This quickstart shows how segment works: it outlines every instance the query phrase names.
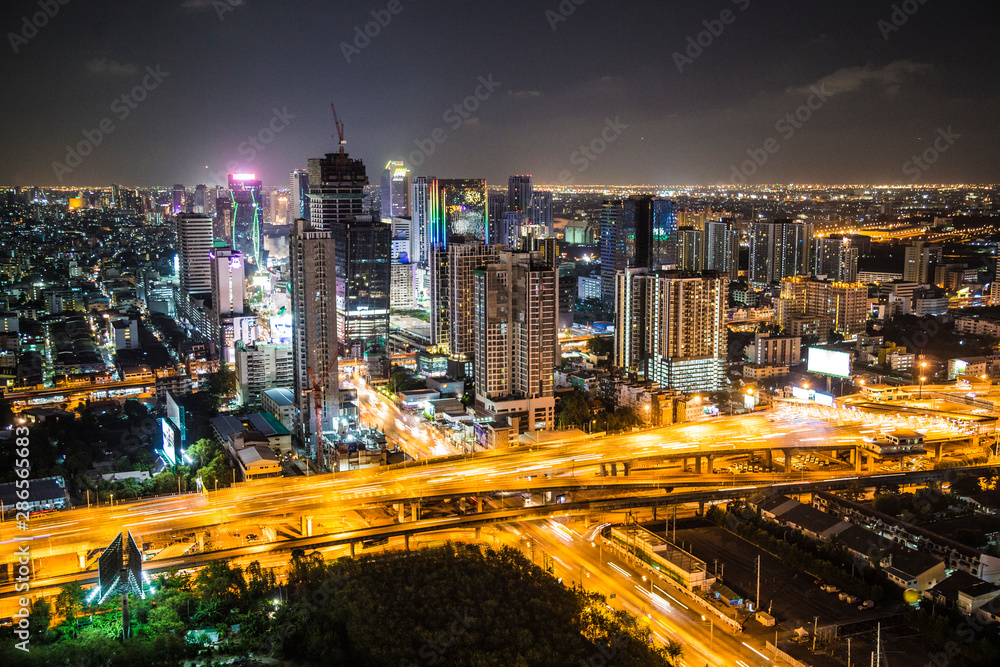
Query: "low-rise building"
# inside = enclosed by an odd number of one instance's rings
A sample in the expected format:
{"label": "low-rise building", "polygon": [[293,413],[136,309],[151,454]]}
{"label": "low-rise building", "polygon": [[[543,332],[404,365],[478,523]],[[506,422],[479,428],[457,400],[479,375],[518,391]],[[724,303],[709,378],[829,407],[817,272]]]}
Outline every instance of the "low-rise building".
{"label": "low-rise building", "polygon": [[292,428],[295,411],[295,405],[294,394],[290,389],[284,388],[274,388],[263,391],[262,400],[263,410],[275,416],[285,428],[291,430]]}
{"label": "low-rise building", "polygon": [[906,589],[913,589],[922,593],[945,579],[946,575],[944,560],[909,548],[900,548],[892,553],[890,564],[884,567],[884,571],[888,578],[899,587]]}

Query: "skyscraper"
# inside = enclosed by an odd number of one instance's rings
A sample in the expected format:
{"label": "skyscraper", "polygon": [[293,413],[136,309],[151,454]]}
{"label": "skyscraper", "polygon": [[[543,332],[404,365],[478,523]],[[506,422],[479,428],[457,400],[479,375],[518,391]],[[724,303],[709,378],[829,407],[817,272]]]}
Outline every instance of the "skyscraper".
{"label": "skyscraper", "polygon": [[617,297],[615,343],[616,364],[631,373],[664,386],[683,391],[714,391],[724,388],[727,350],[726,316],[728,275],[707,272],[699,276],[686,275],[678,271],[661,271],[649,272],[646,268],[620,272],[616,277]]}
{"label": "skyscraper", "polygon": [[717,221],[706,221],[703,226],[702,239],[702,270],[714,271],[728,275],[731,281],[738,279],[739,247],[739,232],[735,229],[732,219]]}
{"label": "skyscraper", "polygon": [[904,262],[903,280],[925,284],[933,284],[934,268],[942,262],[942,247],[927,245],[921,241],[917,241],[906,247],[904,253]]}
{"label": "skyscraper", "polygon": [[475,347],[474,306],[475,302],[474,271],[484,265],[498,261],[499,252],[507,250],[505,246],[487,245],[479,243],[456,243],[448,246],[448,318],[449,332],[448,342],[450,356],[457,361],[468,362],[473,359]]}
{"label": "skyscraper", "polygon": [[489,238],[486,181],[482,179],[434,179],[430,184],[430,226],[429,243],[445,250],[451,238],[461,236],[468,240],[485,241]]}
{"label": "skyscraper", "polygon": [[402,161],[389,161],[381,177],[381,218],[386,221],[394,217],[407,217],[411,215],[410,206],[411,186],[410,171]]}
{"label": "skyscraper", "polygon": [[415,248],[419,250],[418,254],[413,257],[411,261],[422,266],[427,266],[430,261],[430,218],[431,212],[430,189],[430,182],[427,177],[419,176],[412,180],[410,201],[412,226],[415,243]]}
{"label": "skyscraper", "polygon": [[475,365],[476,405],[497,416],[507,416],[516,432],[553,429],[555,424],[553,374],[557,351],[557,276],[555,268],[545,260],[543,252],[500,251],[496,261],[474,271]]}
{"label": "skyscraper", "polygon": [[849,339],[865,332],[869,309],[868,302],[868,288],[865,284],[818,280],[813,278],[794,277],[782,280],[780,296],[775,308],[778,322],[785,334],[798,335],[805,333],[797,321],[812,320],[806,323],[822,340],[826,340],[831,329]]}
{"label": "skyscraper", "polygon": [[689,227],[682,227],[677,232],[678,246],[677,257],[677,268],[682,271],[689,272],[700,272],[703,268],[703,231]]}
{"label": "skyscraper", "polygon": [[[250,345],[256,340],[256,318],[252,315],[248,318],[244,316],[245,274],[243,254],[218,241],[209,253],[209,262],[211,269],[212,295],[212,321],[213,335],[218,343],[225,352],[224,359],[230,362],[235,361],[235,341],[241,340]],[[244,322],[247,318],[252,321]]]}
{"label": "skyscraper", "polygon": [[185,187],[181,184],[177,184],[173,186],[172,197],[171,213],[176,215],[184,211]]}
{"label": "skyscraper", "polygon": [[507,242],[503,235],[502,222],[507,211],[507,194],[499,192],[492,192],[488,194],[488,219],[490,222],[490,238],[487,239],[487,243],[494,244],[503,244]]}
{"label": "skyscraper", "polygon": [[227,206],[231,214],[232,243],[234,248],[244,254],[248,260],[259,267],[262,263],[262,246],[261,229],[263,214],[262,182],[256,178],[255,174],[230,174],[228,178],[230,195]]}
{"label": "skyscraper", "polygon": [[179,277],[180,287],[183,294],[208,293],[212,290],[211,267],[209,256],[213,243],[213,235],[212,218],[196,214],[180,214],[177,218],[178,243],[180,259],[179,263],[180,273]]}
{"label": "skyscraper", "polygon": [[634,200],[610,200],[603,203],[600,214],[601,290],[603,300],[606,306],[613,307],[615,303],[615,277],[618,272],[635,267],[635,217]]}
{"label": "skyscraper", "polygon": [[196,185],[193,201],[193,205],[192,209],[193,213],[201,215],[207,215],[208,213],[207,198],[208,200],[207,187],[203,184]]}
{"label": "skyscraper", "polygon": [[309,174],[307,170],[297,169],[290,173],[289,203],[288,224],[291,224],[296,219],[302,218],[302,219],[310,220],[310,209],[308,196],[309,188]]}
{"label": "skyscraper", "polygon": [[546,235],[553,235],[552,191],[536,191],[532,191],[532,196],[529,217],[531,224],[544,227]]}
{"label": "skyscraper", "polygon": [[857,279],[859,252],[858,248],[853,245],[850,240],[840,235],[832,235],[828,237],[817,238],[814,243],[814,272],[816,276],[821,276],[833,281],[854,283]]}
{"label": "skyscraper", "polygon": [[749,283],[755,286],[765,286],[784,278],[809,274],[812,268],[810,261],[814,231],[812,223],[808,223],[790,220],[777,220],[768,222],[752,222],[750,233],[750,252]]}
{"label": "skyscraper", "polygon": [[507,210],[529,214],[532,198],[533,189],[531,175],[516,175],[509,177],[508,185],[507,204]]}
{"label": "skyscraper", "polygon": [[602,298],[609,307],[614,305],[615,291],[615,276],[619,271],[641,267],[657,269],[678,264],[677,214],[674,201],[648,196],[633,196],[628,199],[607,201],[603,204],[600,218],[601,232],[601,260]]}
{"label": "skyscraper", "polygon": [[[318,229],[312,222],[300,219],[294,222],[290,239],[291,283],[291,294],[293,325],[294,382],[297,407],[296,433],[303,444],[308,443],[314,456],[317,450],[317,433],[334,431],[334,419],[339,413],[337,314],[337,283],[335,261],[335,243],[331,231]],[[313,380],[319,384],[321,408],[318,429],[314,409]]]}

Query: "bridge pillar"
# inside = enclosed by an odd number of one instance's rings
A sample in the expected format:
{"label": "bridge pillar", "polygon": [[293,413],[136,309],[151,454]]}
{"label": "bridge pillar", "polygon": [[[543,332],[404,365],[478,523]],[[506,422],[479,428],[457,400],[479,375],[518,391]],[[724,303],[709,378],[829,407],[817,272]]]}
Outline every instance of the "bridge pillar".
{"label": "bridge pillar", "polygon": [[78,552],[79,566],[81,570],[86,570],[86,561],[87,551]]}
{"label": "bridge pillar", "polygon": [[705,515],[705,501],[700,499],[699,504],[699,509],[698,513],[700,517]]}
{"label": "bridge pillar", "polygon": [[475,538],[478,542],[481,538],[481,527],[476,527],[475,530]]}
{"label": "bridge pillar", "polygon": [[407,534],[404,534],[404,539],[405,549],[406,551],[410,551],[410,536],[407,532]]}
{"label": "bridge pillar", "polygon": [[765,458],[765,464],[769,469],[773,467],[773,456],[771,448],[764,450]]}
{"label": "bridge pillar", "polygon": [[300,531],[303,537],[311,537],[313,529],[312,526],[312,521],[313,517],[303,515],[301,518],[301,524]]}
{"label": "bridge pillar", "polygon": [[617,463],[613,462],[609,464],[610,468],[611,476],[617,476]]}
{"label": "bridge pillar", "polygon": [[681,460],[682,460],[682,471],[687,473],[689,468],[688,463],[688,457],[684,456]]}
{"label": "bridge pillar", "polygon": [[657,521],[657,506],[653,505],[652,509],[653,517],[653,521]]}
{"label": "bridge pillar", "polygon": [[710,454],[706,456],[707,470],[705,471],[711,473],[715,470],[714,466],[715,454]]}
{"label": "bridge pillar", "polygon": [[792,450],[788,449],[783,449],[782,451],[784,455],[784,472],[789,475],[793,470],[793,455]]}
{"label": "bridge pillar", "polygon": [[858,454],[858,447],[854,447],[848,451],[848,456],[849,456],[848,460],[851,465],[856,465],[856,461]]}
{"label": "bridge pillar", "polygon": [[630,469],[631,465],[627,462],[623,462],[622,464],[623,468],[623,475],[627,477],[630,473]]}
{"label": "bridge pillar", "polygon": [[940,462],[942,459],[943,443],[934,443],[934,452],[935,462]]}
{"label": "bridge pillar", "polygon": [[199,551],[202,552],[204,551],[204,532],[199,531],[197,535],[199,548]]}
{"label": "bridge pillar", "polygon": [[694,456],[695,470],[695,474],[702,474],[702,460],[701,456]]}
{"label": "bridge pillar", "polygon": [[405,522],[405,503],[401,502],[395,505],[395,509],[397,510],[398,516],[398,522],[401,523]]}
{"label": "bridge pillar", "polygon": [[355,558],[356,554],[356,547],[354,541],[350,542],[350,555],[352,559]]}
{"label": "bridge pillar", "polygon": [[607,472],[606,464],[602,463],[600,465],[600,476],[602,477],[606,477],[608,473]]}
{"label": "bridge pillar", "polygon": [[482,494],[481,494],[477,496],[477,513],[482,513],[483,511],[483,505],[484,503]]}
{"label": "bridge pillar", "polygon": [[412,504],[411,513],[411,521],[416,522],[420,520],[420,502],[416,502]]}

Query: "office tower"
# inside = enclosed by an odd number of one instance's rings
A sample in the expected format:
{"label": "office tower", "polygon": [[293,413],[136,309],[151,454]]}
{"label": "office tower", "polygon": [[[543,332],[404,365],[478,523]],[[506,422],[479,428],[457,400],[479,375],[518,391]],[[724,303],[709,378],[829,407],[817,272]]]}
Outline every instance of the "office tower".
{"label": "office tower", "polygon": [[789,220],[776,220],[769,222],[752,222],[750,233],[750,254],[749,283],[755,286],[766,286],[783,278],[809,274],[811,269],[810,254],[812,248],[813,224]]}
{"label": "office tower", "polygon": [[193,213],[201,215],[207,215],[207,187],[203,184],[196,185],[193,201],[193,205],[192,209]]}
{"label": "office tower", "polygon": [[368,183],[365,167],[361,160],[351,159],[341,148],[341,152],[328,154],[323,158],[312,158],[308,160],[308,166],[310,219],[317,230],[331,230],[333,222],[344,221],[367,214],[364,205],[365,187]]}
{"label": "office tower", "polygon": [[683,391],[714,391],[724,389],[727,349],[726,311],[729,276],[710,272],[694,278],[679,271],[661,271],[649,272],[646,268],[620,272],[616,278],[617,298],[615,344],[616,364],[631,373],[661,385]]}
{"label": "office tower", "polygon": [[213,246],[213,235],[212,218],[203,215],[191,214],[180,214],[177,218],[177,226],[179,253],[180,257],[179,266],[180,271],[179,276],[180,288],[183,294],[208,293],[212,290],[211,266],[209,254]]}
{"label": "office tower", "polygon": [[615,303],[615,277],[618,272],[635,267],[635,221],[633,200],[612,200],[603,202],[600,214],[600,226],[602,297],[606,306],[613,307]]}
{"label": "office tower", "polygon": [[829,237],[817,238],[814,243],[814,272],[816,276],[839,282],[857,282],[859,250],[848,239],[840,235],[833,235]]}
{"label": "office tower", "polygon": [[[332,223],[331,228],[336,244],[338,334],[347,354],[352,350],[354,357],[374,347],[384,348],[388,341],[391,285],[391,228],[389,224],[381,222],[376,215],[359,215],[352,219]],[[389,372],[387,366],[384,370],[387,378]]]}
{"label": "office tower", "polygon": [[[446,354],[449,350],[450,327],[449,323],[450,313],[449,301],[451,292],[449,284],[450,277],[448,267],[448,249],[432,245],[430,249],[429,273],[430,283],[429,293],[431,329],[430,333],[431,343],[439,352]],[[463,242],[462,237],[455,237],[454,244]]]}
{"label": "office tower", "polygon": [[288,344],[272,344],[260,342],[249,344],[238,340],[235,345],[235,357],[234,368],[237,380],[237,397],[243,408],[260,408],[263,392],[273,388],[284,388],[291,389],[294,385],[294,363],[292,346]]}
{"label": "office tower", "polygon": [[558,279],[556,269],[544,260],[542,252],[500,251],[496,261],[474,271],[475,307],[474,361],[477,406],[496,416],[507,416],[516,433],[554,428],[554,366],[558,349],[556,320]]}
{"label": "office tower", "polygon": [[509,177],[508,185],[507,204],[507,211],[514,211],[529,214],[533,189],[530,175],[519,175]]}
{"label": "office tower", "polygon": [[288,197],[289,205],[288,224],[291,224],[296,219],[302,218],[307,220],[311,219],[310,212],[310,207],[308,195],[309,191],[309,173],[307,170],[297,169],[290,173],[290,187]]}
{"label": "office tower", "polygon": [[732,220],[704,221],[702,234],[701,265],[702,270],[713,271],[723,273],[729,276],[730,280],[738,279],[739,245],[739,233],[734,227]]}
{"label": "office tower", "polygon": [[507,242],[503,235],[502,222],[507,211],[507,194],[499,192],[492,192],[488,194],[488,217],[490,229],[490,238],[487,239],[487,243],[494,244],[504,244]]}
{"label": "office tower", "polygon": [[635,196],[629,199],[635,208],[635,248],[636,256],[632,266],[649,268],[655,270],[674,265],[678,262],[677,255],[677,235],[678,229],[676,205],[672,200],[648,196]]}
{"label": "office tower", "polygon": [[419,252],[416,241],[413,226],[413,221],[407,217],[393,217],[390,222],[392,231],[391,250],[391,258],[407,264],[412,263]]}
{"label": "office tower", "polygon": [[865,284],[816,280],[818,279],[797,277],[782,279],[780,295],[776,308],[776,314],[779,325],[785,334],[796,336],[815,335],[826,341],[831,330],[850,338],[865,333],[868,316],[868,288]]}
{"label": "office tower", "polygon": [[991,286],[990,305],[1000,305],[1000,245],[998,245],[995,255],[996,269],[995,267],[994,280]]}
{"label": "office tower", "polygon": [[938,246],[929,246],[920,240],[906,247],[904,253],[904,265],[903,280],[923,284],[929,284],[933,283],[934,268],[942,262],[942,248]]}
{"label": "office tower", "polygon": [[677,235],[677,268],[682,271],[689,272],[698,272],[702,270],[702,231],[689,227],[679,228]]}
{"label": "office tower", "polygon": [[[294,386],[297,405],[296,432],[302,443],[309,443],[314,456],[317,450],[317,433],[334,431],[334,420],[339,412],[338,367],[337,280],[335,260],[335,242],[331,231],[316,228],[314,222],[299,219],[294,222],[290,239],[291,294],[293,325]],[[313,381],[320,385],[321,401],[320,425],[316,423],[313,390]]]}
{"label": "office tower", "polygon": [[384,221],[394,217],[407,217],[411,215],[410,205],[411,185],[410,171],[402,161],[389,161],[381,177],[381,216]]}
{"label": "office tower", "polygon": [[473,276],[475,270],[498,260],[499,252],[507,250],[506,246],[486,245],[478,243],[457,243],[448,245],[448,296],[447,300],[449,333],[448,342],[450,356],[457,361],[469,362],[473,359],[475,347],[474,304],[475,290]]}
{"label": "office tower", "polygon": [[430,223],[429,244],[445,250],[452,237],[461,236],[468,240],[477,240],[485,243],[489,236],[486,181],[482,179],[434,179],[430,184]]}
{"label": "office tower", "polygon": [[410,310],[415,307],[414,270],[414,265],[393,260],[391,266],[390,309]]}
{"label": "office tower", "polygon": [[248,261],[259,267],[262,263],[262,248],[261,227],[263,220],[263,207],[262,182],[256,178],[255,174],[228,174],[229,200],[225,204],[228,222],[227,226],[233,247],[244,254]]}
{"label": "office tower", "polygon": [[534,225],[544,227],[546,235],[553,235],[552,191],[533,191],[529,215],[529,221]]}
{"label": "office tower", "polygon": [[171,212],[174,216],[184,211],[185,187],[181,184],[177,184],[173,186],[172,197]]}
{"label": "office tower", "polygon": [[415,247],[419,252],[412,258],[413,262],[422,266],[427,266],[430,261],[430,217],[431,213],[430,182],[427,177],[419,176],[412,180],[410,201],[412,226],[414,237],[416,243]]}

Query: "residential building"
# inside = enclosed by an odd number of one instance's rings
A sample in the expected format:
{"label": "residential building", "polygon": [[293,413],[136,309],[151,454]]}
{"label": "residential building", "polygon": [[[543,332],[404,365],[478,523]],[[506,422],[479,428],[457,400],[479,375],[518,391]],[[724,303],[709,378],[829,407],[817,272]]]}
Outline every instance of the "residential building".
{"label": "residential building", "polygon": [[211,217],[194,214],[182,214],[177,216],[177,228],[179,252],[179,277],[180,289],[184,295],[207,293],[211,291],[211,269],[209,255],[213,247],[213,222]]}
{"label": "residential building", "polygon": [[814,274],[818,277],[835,281],[852,283],[857,281],[859,249],[853,245],[849,239],[841,235],[830,235],[832,236],[817,238],[814,242]]}
{"label": "residential building", "polygon": [[286,388],[277,387],[262,391],[262,410],[275,416],[284,427],[290,431],[294,428],[295,413],[296,407],[294,394],[290,389]]}
{"label": "residential building", "polygon": [[922,241],[917,241],[906,247],[904,251],[904,265],[903,280],[928,285],[933,283],[934,269],[942,260],[942,247],[929,245]]}
{"label": "residential building", "polygon": [[[859,283],[847,283],[801,278],[787,278],[781,281],[781,296],[776,307],[779,326],[787,333],[794,335],[805,335],[800,332],[793,332],[792,321],[794,317],[821,318],[829,320],[831,329],[846,337],[854,337],[865,332],[868,315],[868,287]],[[821,338],[825,341],[828,331],[822,333]]]}
{"label": "residential building", "polygon": [[257,342],[249,345],[242,341],[235,343],[235,371],[237,378],[237,397],[243,407],[261,407],[264,390],[275,388],[284,388],[289,389],[294,386],[294,362],[292,346],[287,344],[272,344]]}
{"label": "residential building", "polygon": [[750,235],[750,253],[749,280],[752,286],[763,287],[788,277],[810,274],[810,253],[814,231],[812,223],[789,220],[775,220],[768,222],[755,222],[751,224]]}
{"label": "residential building", "polygon": [[747,347],[746,358],[753,365],[790,366],[797,365],[802,362],[801,337],[795,336],[784,336],[770,335],[757,333],[752,344]]}
{"label": "residential building", "polygon": [[396,217],[407,217],[411,216],[410,207],[411,185],[411,172],[402,161],[395,160],[388,162],[381,178],[381,219],[386,220]]}

